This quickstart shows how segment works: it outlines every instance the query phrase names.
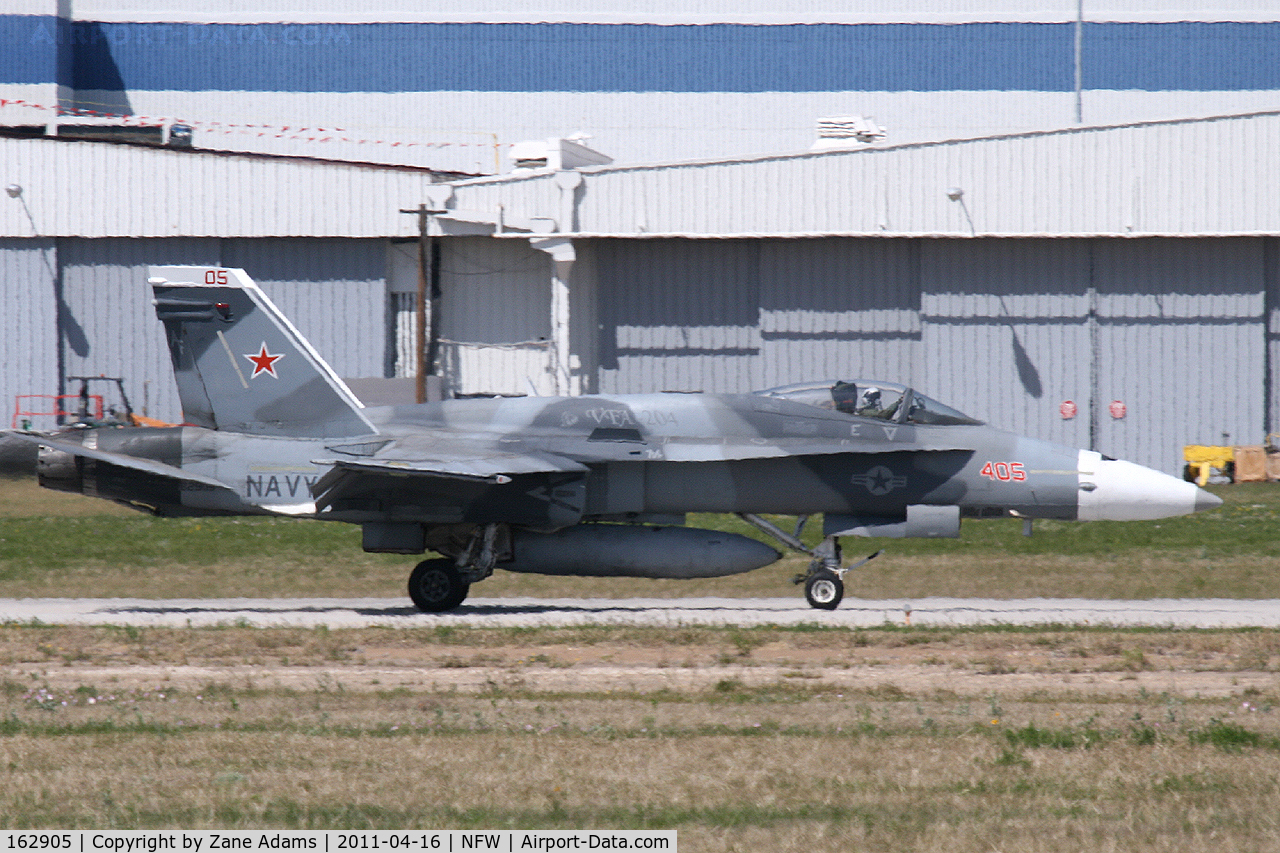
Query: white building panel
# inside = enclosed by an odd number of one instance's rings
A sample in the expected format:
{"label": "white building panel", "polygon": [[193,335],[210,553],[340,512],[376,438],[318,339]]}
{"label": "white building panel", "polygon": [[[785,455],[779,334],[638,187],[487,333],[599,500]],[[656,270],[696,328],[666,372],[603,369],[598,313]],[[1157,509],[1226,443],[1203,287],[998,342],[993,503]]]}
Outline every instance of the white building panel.
{"label": "white building panel", "polygon": [[35,236],[130,237],[197,236],[234,237],[307,236],[380,237],[416,235],[416,218],[399,213],[424,201],[433,175],[424,171],[379,168],[49,139],[0,138],[0,162],[6,163],[6,182],[24,187],[21,199],[0,204],[0,235],[19,237]]}
{"label": "white building panel", "polygon": [[[16,395],[56,395],[59,389],[59,366],[54,331],[57,327],[57,252],[53,239],[33,240],[0,240],[0,302],[11,308],[0,339],[0,415],[0,429],[8,429],[12,425],[21,426],[21,421],[13,423]],[[54,424],[51,418],[32,418],[32,427],[49,428]],[[42,411],[52,411],[41,401],[30,401]],[[24,411],[38,410],[29,406]]]}
{"label": "white building panel", "polygon": [[660,235],[724,237],[758,235],[963,236],[1067,236],[1214,235],[1280,233],[1280,140],[1280,112],[1255,115],[1005,136],[976,140],[863,149],[857,151],[636,167],[597,167],[578,170],[585,182],[577,190],[559,190],[553,174],[458,182],[451,205],[461,211],[504,211],[509,218],[548,218],[564,230],[566,204],[573,202],[574,230],[581,235],[642,237]]}
{"label": "white building panel", "polygon": [[[196,146],[496,172],[506,145],[526,139],[584,131],[618,161],[630,163],[806,149],[819,116],[854,113],[875,117],[898,143],[1105,123],[1275,108],[1274,57],[1256,48],[1274,38],[1275,4],[1248,0],[1219,4],[1034,2],[808,3],[554,3],[396,3],[363,9],[337,1],[263,9],[240,2],[77,3],[60,11],[74,27],[65,44],[55,46],[58,3],[23,0],[7,17],[45,16],[12,24],[10,43],[26,48],[43,71],[29,82],[19,73],[1,95],[38,106],[2,106],[23,123],[74,122],[75,116],[54,117],[55,107],[76,108],[141,123],[188,123]],[[79,58],[79,75],[54,70]],[[95,47],[109,42],[111,63]],[[519,52],[528,43],[541,46],[530,56]]]}

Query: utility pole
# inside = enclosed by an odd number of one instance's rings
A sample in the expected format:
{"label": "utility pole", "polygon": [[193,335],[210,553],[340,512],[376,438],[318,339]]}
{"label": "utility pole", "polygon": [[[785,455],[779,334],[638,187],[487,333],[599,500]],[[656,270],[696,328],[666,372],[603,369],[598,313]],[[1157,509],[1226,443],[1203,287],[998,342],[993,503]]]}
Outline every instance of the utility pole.
{"label": "utility pole", "polygon": [[416,209],[400,210],[405,214],[416,214],[418,219],[418,282],[415,310],[415,402],[422,403],[427,402],[427,376],[435,376],[438,351],[438,312],[440,295],[439,276],[439,247],[437,241],[427,238],[427,216],[430,211],[426,204],[420,203]]}

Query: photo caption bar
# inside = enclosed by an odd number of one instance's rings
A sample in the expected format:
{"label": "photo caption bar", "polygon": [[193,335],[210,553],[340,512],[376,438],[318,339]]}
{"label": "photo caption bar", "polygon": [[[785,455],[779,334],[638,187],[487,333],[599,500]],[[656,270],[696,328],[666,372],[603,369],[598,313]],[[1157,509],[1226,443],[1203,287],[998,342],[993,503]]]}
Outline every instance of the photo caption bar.
{"label": "photo caption bar", "polygon": [[442,830],[299,831],[281,830],[87,830],[56,831],[38,830],[0,830],[0,853],[19,851],[82,853],[161,853],[168,850],[195,853],[229,850],[296,850],[335,853],[346,851],[400,851],[454,853],[469,851],[500,851],[510,853],[528,851],[639,850],[678,853],[676,830],[494,830],[478,831]]}

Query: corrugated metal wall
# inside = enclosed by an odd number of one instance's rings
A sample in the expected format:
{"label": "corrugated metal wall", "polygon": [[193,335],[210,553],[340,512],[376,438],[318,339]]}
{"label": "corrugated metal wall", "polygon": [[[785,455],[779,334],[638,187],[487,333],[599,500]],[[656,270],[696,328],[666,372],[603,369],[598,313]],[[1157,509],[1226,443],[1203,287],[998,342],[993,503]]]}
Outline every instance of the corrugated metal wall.
{"label": "corrugated metal wall", "polygon": [[[1073,446],[1087,446],[1090,367],[1087,294],[1089,270],[1087,241],[1068,240],[921,240],[921,294],[924,362],[918,382],[923,391],[966,412],[1002,428]],[[1058,407],[1067,400],[1077,403],[1081,414],[1070,420],[1063,420]]]}
{"label": "corrugated metal wall", "polygon": [[600,324],[600,389],[605,393],[667,390],[725,392],[743,391],[760,386],[760,241],[707,241],[673,240],[638,241],[594,240],[598,267]]}
{"label": "corrugated metal wall", "polygon": [[[58,390],[58,359],[55,334],[56,322],[57,254],[54,239],[27,239],[23,240],[0,240],[0,303],[9,307],[18,322],[6,321],[0,343],[0,430],[9,428],[14,409],[14,396],[29,394],[56,394]],[[33,420],[37,428],[52,426],[48,418]]]}
{"label": "corrugated metal wall", "polygon": [[442,288],[440,334],[445,339],[464,342],[503,343],[544,340],[550,335],[550,315],[547,307],[550,293],[550,260],[547,254],[533,249],[523,240],[493,240],[486,238],[455,238],[442,241],[440,280]]}
{"label": "corrugated metal wall", "polygon": [[[550,256],[521,240],[496,241],[485,238],[453,238],[441,240],[439,365],[452,393],[460,395],[491,395],[552,394],[555,388],[550,369]],[[388,369],[391,375],[413,377],[417,364],[414,335],[418,277],[418,242],[390,242],[388,256],[392,306],[388,324],[394,358]],[[572,351],[589,364],[594,364],[596,327],[594,317],[595,290],[591,252],[583,252],[574,266],[574,280],[585,277],[583,286],[571,288],[571,322],[574,330]]]}
{"label": "corrugated metal wall", "polygon": [[1098,287],[1101,365],[1099,389],[1104,407],[1114,399],[1124,402],[1128,411],[1124,419],[1114,419],[1104,409],[1099,420],[1099,449],[1116,456],[1145,460],[1168,472],[1181,468],[1181,446],[1191,443],[1221,443],[1225,432],[1233,444],[1260,444],[1264,438],[1266,418],[1264,389],[1266,384],[1264,243],[1261,239],[1096,241],[1093,273]]}
{"label": "corrugated metal wall", "polygon": [[[1244,237],[1208,239],[1042,239],[580,240],[574,299],[575,350],[605,393],[669,390],[740,391],[814,378],[858,377],[905,381],[996,426],[1106,453],[1177,472],[1186,443],[1258,443],[1280,418],[1280,388],[1273,365],[1280,351],[1280,240]],[[222,263],[246,268],[343,376],[390,375],[385,241],[368,240],[66,239],[11,240],[0,245],[0,291],[23,310],[2,343],[5,405],[18,393],[54,391],[57,383],[53,276],[58,273],[66,302],[65,373],[123,375],[136,405],[163,419],[178,417],[169,361],[145,285],[145,266],[158,263]],[[536,374],[544,354],[535,342],[549,334],[549,259],[522,240],[444,239],[445,332],[448,339],[489,345],[534,341],[533,349],[512,355],[482,347],[470,356],[473,378],[497,371],[509,386],[518,370]],[[1116,399],[1126,404],[1125,418],[1112,418],[1106,405]],[[1064,419],[1058,408],[1068,399],[1078,406],[1076,418]],[[519,378],[501,393],[526,393],[529,383]],[[598,341],[583,343],[598,322]]]}
{"label": "corrugated metal wall", "polygon": [[552,394],[553,384],[549,366],[551,256],[531,248],[526,241],[479,238],[453,238],[442,241],[440,279],[441,293],[438,331],[441,341],[441,366],[454,394],[472,395]]}
{"label": "corrugated metal wall", "polygon": [[47,235],[97,237],[323,237],[379,238],[416,235],[416,220],[398,212],[422,202],[433,176],[425,171],[387,169],[351,164],[271,159],[218,153],[31,137],[0,139],[0,161],[6,164],[6,180],[23,187],[22,203],[0,204],[0,234],[11,236]]}
{"label": "corrugated metal wall", "polygon": [[67,310],[64,343],[66,375],[115,375],[124,378],[126,392],[139,413],[145,407],[149,416],[171,421],[180,420],[181,412],[162,326],[156,319],[147,280],[147,266],[158,264],[217,264],[219,247],[215,239],[65,239],[57,241]]}
{"label": "corrugated metal wall", "polygon": [[496,211],[500,204],[511,217],[547,217],[587,237],[799,237],[823,235],[949,237],[1231,236],[1280,233],[1280,179],[1272,153],[1280,149],[1280,111],[1260,114],[1105,128],[1082,127],[1043,133],[916,145],[869,147],[858,150],[633,167],[613,166],[581,169],[584,185],[576,191],[576,226],[565,225],[555,176],[545,173],[456,183],[454,204],[458,210]]}
{"label": "corrugated metal wall", "polygon": [[600,313],[601,301],[598,287],[599,269],[596,241],[582,240],[575,242],[576,259],[573,266],[570,282],[570,363],[573,373],[580,378],[581,392],[587,394],[600,393],[601,372],[598,368],[601,342],[603,335]]}
{"label": "corrugated metal wall", "polygon": [[920,241],[835,239],[762,242],[760,256],[761,383],[767,387],[822,378],[859,377],[918,381],[921,356],[920,291]]}
{"label": "corrugated metal wall", "polygon": [[1267,366],[1264,378],[1263,398],[1267,416],[1267,429],[1271,432],[1280,430],[1280,240],[1273,238],[1264,238],[1263,245],[1264,308],[1266,321],[1266,344]]}

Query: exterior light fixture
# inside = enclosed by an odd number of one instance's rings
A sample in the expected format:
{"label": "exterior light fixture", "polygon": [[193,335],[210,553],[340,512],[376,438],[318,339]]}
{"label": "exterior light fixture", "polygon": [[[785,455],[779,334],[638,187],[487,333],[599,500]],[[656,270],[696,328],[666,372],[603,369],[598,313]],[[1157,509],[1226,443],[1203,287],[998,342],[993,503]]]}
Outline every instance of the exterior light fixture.
{"label": "exterior light fixture", "polygon": [[6,192],[10,198],[17,198],[21,196],[23,192],[23,186],[16,184],[10,184],[5,187]]}
{"label": "exterior light fixture", "polygon": [[954,202],[959,201],[964,197],[964,189],[957,187],[949,188],[946,193],[948,199]]}

